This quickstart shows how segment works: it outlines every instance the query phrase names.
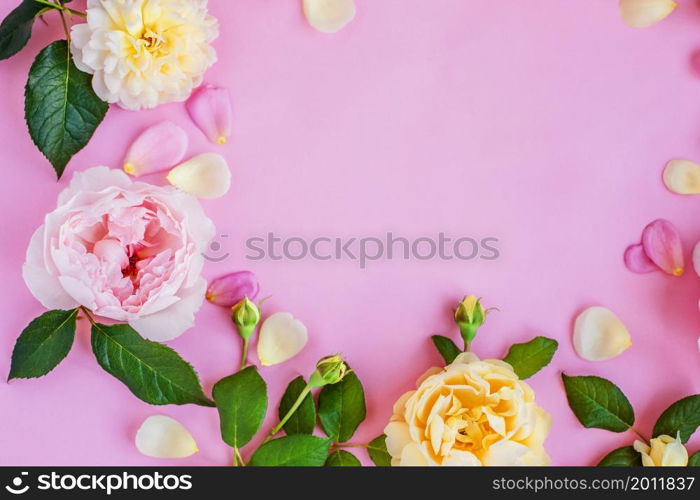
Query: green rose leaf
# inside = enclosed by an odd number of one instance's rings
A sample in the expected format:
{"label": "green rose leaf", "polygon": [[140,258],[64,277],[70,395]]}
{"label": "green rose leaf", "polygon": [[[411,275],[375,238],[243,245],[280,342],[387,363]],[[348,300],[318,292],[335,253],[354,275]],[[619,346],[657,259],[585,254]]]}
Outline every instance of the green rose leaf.
{"label": "green rose leaf", "polygon": [[219,413],[221,433],[223,440],[232,447],[241,447],[248,443],[259,429],[265,417],[267,408],[267,396],[266,383],[259,374],[255,366],[251,366],[220,380],[214,385],[212,393]]}
{"label": "green rose leaf", "polygon": [[108,111],[108,104],[99,99],[93,90],[91,84],[92,76],[77,69],[70,54],[67,42],[63,40],[54,42],[41,51],[31,67],[25,91],[25,117],[31,137],[35,144],[53,166],[59,179],[72,156],[85,147]]}
{"label": "green rose leaf", "polygon": [[0,23],[0,60],[9,58],[19,52],[28,42],[31,36],[32,28],[36,17],[46,6],[40,4],[34,0],[24,0]]}
{"label": "green rose leaf", "polygon": [[569,405],[576,416],[583,426],[587,428],[599,428],[616,432],[624,432],[634,424],[634,412],[627,398],[617,386],[606,379],[594,376],[578,376],[570,377],[562,374],[563,381]]}
{"label": "green rose leaf", "polygon": [[[314,429],[316,421],[316,411],[314,401],[312,396],[309,392],[302,401],[300,405],[288,420],[283,427],[287,435],[300,434],[311,434]],[[278,413],[280,421],[288,412],[296,401],[298,397],[306,387],[306,383],[303,377],[299,376],[290,382],[280,402]]]}
{"label": "green rose leaf", "polygon": [[511,365],[520,379],[527,379],[539,371],[550,363],[558,347],[558,341],[542,336],[538,336],[525,343],[515,344],[511,346],[504,360]]}
{"label": "green rose leaf", "polygon": [[686,443],[690,437],[700,425],[700,395],[694,395],[683,398],[674,403],[664,411],[657,421],[652,432],[654,437],[664,434],[674,437],[680,432],[681,442]]}
{"label": "green rose leaf", "polygon": [[388,453],[386,445],[386,436],[383,434],[371,441],[368,445],[368,453],[371,459],[375,464],[376,466],[387,467],[391,466],[391,455]]}
{"label": "green rose leaf", "polygon": [[700,450],[689,457],[688,466],[695,467],[700,467]]}
{"label": "green rose leaf", "polygon": [[355,456],[348,452],[343,450],[336,450],[329,455],[325,463],[325,466],[336,467],[361,467],[361,463]]}
{"label": "green rose leaf", "polygon": [[303,434],[298,434],[272,440],[261,445],[255,452],[247,465],[251,466],[323,466],[326,461],[331,440]]}
{"label": "green rose leaf", "polygon": [[46,312],[32,321],[22,332],[15,345],[12,355],[11,367],[8,380],[16,378],[34,378],[43,376],[52,370],[66,357],[72,346],[74,339],[78,309],[72,310],[54,310]]}
{"label": "green rose leaf", "polygon": [[204,394],[197,375],[192,366],[183,359],[173,349],[162,344],[144,339],[130,325],[120,324],[110,326],[99,324],[93,324],[91,338],[92,348],[98,362],[103,369],[124,383],[139,399],[154,405],[176,404],[180,405],[189,403],[205,406],[215,406]]}
{"label": "green rose leaf", "polygon": [[351,372],[345,376],[341,382],[323,387],[319,396],[319,408],[318,413],[321,426],[327,436],[335,442],[343,443],[350,439],[361,422],[365,419],[366,411],[364,391],[361,383],[355,373]]}
{"label": "green rose leaf", "polygon": [[446,337],[438,335],[431,336],[432,341],[438,351],[443,358],[446,364],[452,363],[457,356],[462,352],[455,344],[452,340]]}
{"label": "green rose leaf", "polygon": [[614,450],[604,457],[597,465],[600,467],[621,467],[642,466],[641,455],[631,446],[626,446]]}

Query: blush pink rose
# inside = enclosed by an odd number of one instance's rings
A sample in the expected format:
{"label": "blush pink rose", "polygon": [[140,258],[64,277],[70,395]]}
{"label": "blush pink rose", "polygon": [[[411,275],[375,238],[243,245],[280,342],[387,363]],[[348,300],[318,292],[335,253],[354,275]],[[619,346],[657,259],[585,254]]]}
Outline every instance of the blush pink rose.
{"label": "blush pink rose", "polygon": [[121,171],[98,166],[74,175],[69,187],[59,195],[56,209],[45,217],[44,223],[34,234],[29,245],[23,271],[23,277],[33,295],[48,309],[68,309],[83,305],[98,316],[128,323],[145,338],[165,342],[178,336],[193,325],[195,312],[199,309],[205,296],[206,282],[200,275],[203,264],[202,252],[215,233],[214,226],[195,198],[172,187],[161,187],[133,181]]}

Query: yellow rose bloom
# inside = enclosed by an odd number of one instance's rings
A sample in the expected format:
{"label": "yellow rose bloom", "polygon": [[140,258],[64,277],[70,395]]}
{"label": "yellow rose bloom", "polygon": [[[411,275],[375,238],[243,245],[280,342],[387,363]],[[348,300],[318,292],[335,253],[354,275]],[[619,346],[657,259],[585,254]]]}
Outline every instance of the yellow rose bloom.
{"label": "yellow rose bloom", "polygon": [[519,379],[509,364],[500,360],[480,360],[474,353],[462,353],[446,368],[431,368],[417,383],[417,389],[404,394],[394,406],[394,415],[385,429],[387,450],[392,455],[392,466],[426,466],[430,465],[467,466],[549,465],[550,459],[543,446],[551,426],[551,416],[535,403],[535,394],[529,385]]}
{"label": "yellow rose bloom", "polygon": [[163,103],[186,100],[194,88],[200,84],[205,70],[216,61],[216,52],[210,44],[218,35],[218,22],[207,12],[207,0],[87,0],[87,22],[73,26],[71,32],[71,51],[77,68],[93,75],[92,86],[97,95],[104,101],[117,104],[126,109],[135,110],[154,107]]}
{"label": "yellow rose bloom", "polygon": [[642,462],[643,466],[647,467],[652,466],[688,466],[688,452],[681,442],[679,434],[675,439],[667,435],[661,435],[656,438],[652,438],[649,445],[643,442],[638,440],[634,442],[634,449],[641,454]]}

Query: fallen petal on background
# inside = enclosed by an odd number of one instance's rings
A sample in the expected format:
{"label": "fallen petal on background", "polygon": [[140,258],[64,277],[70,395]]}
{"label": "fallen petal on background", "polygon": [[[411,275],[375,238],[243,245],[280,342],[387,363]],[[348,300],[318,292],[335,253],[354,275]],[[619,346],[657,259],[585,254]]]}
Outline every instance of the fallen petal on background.
{"label": "fallen petal on background", "polygon": [[182,128],[169,121],[165,121],[150,127],[139,135],[128,150],[122,167],[126,173],[137,177],[142,175],[161,171],[172,167],[180,162],[184,156],[188,143],[187,135]]}
{"label": "fallen petal on background", "polygon": [[624,261],[627,268],[633,272],[642,274],[657,271],[659,270],[658,266],[646,255],[642,244],[630,245],[625,251],[624,256]]}
{"label": "fallen petal on background", "polygon": [[660,21],[666,17],[677,7],[677,3],[672,0],[620,0],[619,7],[621,16],[625,25],[635,28],[641,28],[650,26]]}
{"label": "fallen petal on background", "polygon": [[694,247],[692,256],[693,266],[695,271],[698,276],[700,276],[700,240]]}
{"label": "fallen petal on background", "polygon": [[190,432],[179,422],[169,417],[161,415],[154,415],[146,419],[136,433],[135,443],[138,450],[144,455],[157,458],[183,458],[191,456],[198,451],[196,443]]}
{"label": "fallen petal on background", "polygon": [[231,136],[232,122],[232,108],[230,96],[228,89],[211,85],[204,85],[194,93],[186,103],[186,107],[189,115],[193,121],[200,129],[211,141],[221,145],[226,144]]}
{"label": "fallen petal on background", "polygon": [[671,160],[666,164],[663,174],[663,179],[664,183],[669,190],[678,194],[700,194],[700,165],[688,160]]}
{"label": "fallen petal on background", "polygon": [[172,169],[166,179],[174,186],[183,191],[204,199],[211,199],[223,196],[230,189],[231,177],[230,170],[226,161],[220,154],[206,153],[194,157]]}
{"label": "fallen petal on background", "polygon": [[247,271],[238,271],[217,278],[210,283],[206,293],[206,297],[208,301],[214,304],[225,307],[231,307],[245,297],[251,300],[255,300],[259,292],[259,284],[254,273]]}
{"label": "fallen petal on background", "polygon": [[681,239],[677,230],[673,224],[666,220],[662,219],[658,219],[647,225],[642,234],[642,245],[647,256],[659,267],[665,272],[674,276],[681,276],[684,271],[684,262]]}
{"label": "fallen petal on background", "polygon": [[615,357],[619,355],[631,346],[631,337],[628,330],[618,317],[609,309],[599,306],[595,306],[587,309],[580,314],[575,321],[573,339],[575,352],[582,358],[591,361],[604,361]]}
{"label": "fallen petal on background", "polygon": [[305,16],[310,25],[319,31],[326,33],[334,33],[338,31],[354,19],[356,11],[355,5],[353,0],[303,0],[303,8]]}
{"label": "fallen petal on background", "polygon": [[257,348],[258,357],[262,365],[268,366],[281,363],[291,358],[300,352],[306,344],[308,339],[307,329],[303,323],[293,317],[292,314],[285,312],[278,312],[268,317],[263,323],[260,330]]}

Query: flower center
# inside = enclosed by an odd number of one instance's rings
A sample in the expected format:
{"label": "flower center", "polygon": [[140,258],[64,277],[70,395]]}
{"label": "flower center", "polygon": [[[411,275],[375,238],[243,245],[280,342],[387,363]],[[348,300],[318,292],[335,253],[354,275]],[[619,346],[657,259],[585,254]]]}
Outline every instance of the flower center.
{"label": "flower center", "polygon": [[147,28],[144,32],[141,38],[144,42],[144,45],[149,52],[153,54],[160,53],[164,51],[165,45],[165,39],[163,36],[149,28]]}

